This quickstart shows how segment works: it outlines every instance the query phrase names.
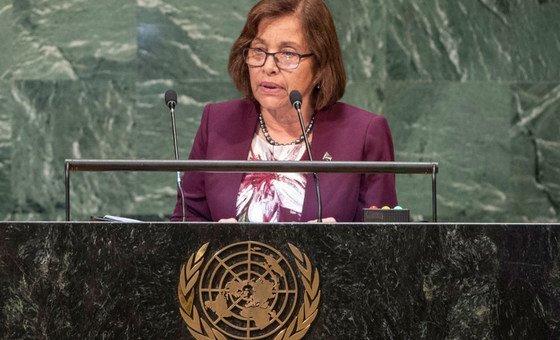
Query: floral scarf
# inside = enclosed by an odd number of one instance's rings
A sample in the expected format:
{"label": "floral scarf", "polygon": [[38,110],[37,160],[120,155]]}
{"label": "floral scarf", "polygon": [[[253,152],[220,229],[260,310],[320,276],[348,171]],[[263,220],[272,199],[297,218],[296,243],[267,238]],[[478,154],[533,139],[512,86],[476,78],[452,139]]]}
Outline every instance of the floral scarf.
{"label": "floral scarf", "polygon": [[[300,173],[246,173],[243,177],[237,198],[236,208],[237,212],[237,220],[241,222],[286,222],[299,221],[303,205],[306,182],[306,177]],[[256,133],[252,141],[248,157],[250,161],[264,160],[269,161],[287,161],[300,160],[305,152],[305,147],[303,143],[298,144],[275,146],[269,144]]]}

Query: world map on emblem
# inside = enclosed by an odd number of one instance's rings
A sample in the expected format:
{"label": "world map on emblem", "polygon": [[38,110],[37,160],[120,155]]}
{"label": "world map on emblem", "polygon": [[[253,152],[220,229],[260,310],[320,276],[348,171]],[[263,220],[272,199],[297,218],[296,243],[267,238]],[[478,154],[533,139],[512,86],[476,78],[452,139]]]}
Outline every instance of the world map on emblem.
{"label": "world map on emblem", "polygon": [[201,305],[208,320],[218,329],[231,338],[240,339],[259,339],[268,337],[280,329],[292,315],[297,303],[298,288],[296,275],[285,257],[277,250],[267,245],[256,242],[244,242],[231,245],[217,252],[208,262],[202,273],[199,285],[199,296]]}

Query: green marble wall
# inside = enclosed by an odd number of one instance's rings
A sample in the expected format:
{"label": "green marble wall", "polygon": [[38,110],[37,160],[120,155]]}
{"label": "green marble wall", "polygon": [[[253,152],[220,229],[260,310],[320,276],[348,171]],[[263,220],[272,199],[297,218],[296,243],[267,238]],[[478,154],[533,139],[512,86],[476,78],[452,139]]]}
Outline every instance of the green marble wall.
{"label": "green marble wall", "polygon": [[[559,221],[560,203],[560,0],[353,0],[343,1],[327,0],[334,14],[349,77],[345,101],[388,116],[394,137],[397,161],[436,161],[440,163],[439,187],[439,219],[445,221]],[[198,0],[0,0],[0,218],[7,220],[58,220],[64,217],[63,161],[67,158],[171,159],[173,155],[169,115],[162,103],[162,92],[172,87],[180,94],[178,112],[180,155],[187,157],[203,106],[208,102],[235,98],[239,96],[231,84],[225,67],[229,49],[240,30],[247,12],[254,1]],[[79,174],[72,176],[72,215],[79,219],[106,213],[164,220],[171,211],[175,198],[174,173]],[[429,176],[399,176],[398,185],[400,204],[412,209],[415,220],[430,219]]]}

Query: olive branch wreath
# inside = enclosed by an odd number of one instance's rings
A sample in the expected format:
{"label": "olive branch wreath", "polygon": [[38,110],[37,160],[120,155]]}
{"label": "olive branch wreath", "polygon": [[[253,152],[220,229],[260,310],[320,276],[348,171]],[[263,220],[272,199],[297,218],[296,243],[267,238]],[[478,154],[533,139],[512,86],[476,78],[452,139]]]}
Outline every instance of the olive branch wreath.
{"label": "olive branch wreath", "polygon": [[299,270],[302,275],[302,281],[305,287],[304,302],[300,308],[297,317],[290,323],[288,327],[280,332],[273,340],[298,340],[303,338],[309,329],[310,325],[316,319],[321,293],[319,289],[319,274],[317,268],[313,271],[313,268],[309,259],[306,255],[301,253],[294,245],[288,243],[289,247],[296,259],[296,263]]}
{"label": "olive branch wreath", "polygon": [[[203,262],[209,243],[206,243],[194,254],[190,256],[188,262],[181,266],[180,278],[177,291],[180,304],[180,313],[187,326],[189,332],[198,340],[227,340],[227,338],[218,330],[210,326],[205,320],[200,317],[198,310],[194,305],[195,295],[195,286],[198,281],[200,274],[200,268]],[[295,257],[297,266],[302,276],[302,281],[305,287],[304,302],[300,308],[297,317],[290,323],[288,327],[280,331],[273,340],[298,340],[303,338],[308,331],[310,326],[317,316],[321,293],[319,289],[319,274],[317,269],[313,270],[312,264],[307,256],[303,254],[292,244],[288,243],[291,251]]]}

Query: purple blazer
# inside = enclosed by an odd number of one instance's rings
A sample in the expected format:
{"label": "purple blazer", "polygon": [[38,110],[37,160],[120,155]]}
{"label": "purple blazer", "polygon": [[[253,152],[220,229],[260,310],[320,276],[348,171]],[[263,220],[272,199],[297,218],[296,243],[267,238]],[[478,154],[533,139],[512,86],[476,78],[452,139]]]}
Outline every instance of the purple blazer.
{"label": "purple blazer", "polygon": [[[393,142],[386,118],[343,103],[337,103],[316,114],[311,145],[313,160],[323,160],[326,153],[331,155],[333,161],[394,161]],[[247,100],[237,100],[206,105],[191,151],[189,159],[214,160],[247,160],[252,140],[258,125],[258,116],[256,104]],[[397,205],[394,174],[342,174],[318,173],[323,207],[323,217],[334,217],[338,222],[362,221],[362,208],[374,205],[380,207],[386,205],[392,207]],[[243,174],[239,173],[184,173],[182,183],[185,196],[187,221],[218,221],[219,219],[236,217],[236,201]],[[308,173],[301,222],[317,219],[317,202],[312,175]],[[171,220],[176,221],[182,220],[181,200],[179,195]],[[308,160],[306,153],[302,159]]]}

